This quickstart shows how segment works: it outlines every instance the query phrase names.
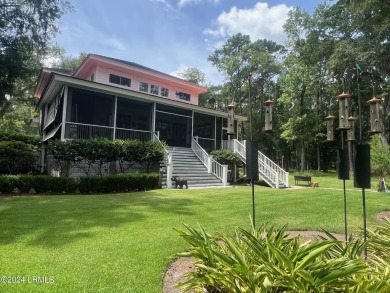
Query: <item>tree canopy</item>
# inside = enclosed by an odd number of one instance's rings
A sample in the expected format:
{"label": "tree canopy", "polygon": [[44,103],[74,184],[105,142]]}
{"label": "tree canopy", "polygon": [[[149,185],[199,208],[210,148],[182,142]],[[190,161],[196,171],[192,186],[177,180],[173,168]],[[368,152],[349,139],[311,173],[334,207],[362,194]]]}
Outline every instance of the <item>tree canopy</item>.
{"label": "tree canopy", "polygon": [[[251,40],[249,36],[238,34],[229,38],[222,47],[209,56],[209,61],[225,76],[225,82],[221,91],[226,93],[232,101],[238,102],[237,113],[248,115],[248,111],[253,111],[254,136],[265,153],[277,160],[283,159],[290,165],[302,171],[311,168],[325,169],[330,161],[328,156],[335,156],[335,149],[341,145],[341,131],[336,131],[336,143],[330,144],[325,142],[326,127],[324,118],[330,114],[338,116],[338,100],[336,96],[343,92],[351,94],[349,115],[357,117],[359,113],[359,99],[361,107],[361,116],[358,120],[363,130],[356,133],[358,142],[367,142],[371,140],[370,133],[368,100],[375,96],[381,100],[380,109],[380,116],[384,126],[384,136],[389,142],[390,122],[389,104],[390,90],[389,62],[390,40],[390,1],[370,0],[362,1],[340,0],[319,4],[312,14],[297,8],[292,9],[284,26],[288,39],[284,47],[267,40]],[[275,102],[273,114],[274,132],[271,136],[264,135],[262,129],[264,117],[263,103],[267,99],[273,99]],[[249,89],[254,101],[252,105],[248,105]],[[248,73],[252,76],[251,90],[248,84]],[[348,147],[352,147],[352,142],[348,142]]]}
{"label": "tree canopy", "polygon": [[[5,116],[19,106],[21,107],[25,106],[30,107],[35,103],[32,100],[32,94],[39,71],[42,66],[42,61],[48,49],[50,40],[58,32],[57,21],[63,14],[71,8],[69,0],[26,0],[22,1],[14,0],[4,0],[0,2],[0,123],[3,128],[7,125],[2,123]],[[9,117],[5,119],[9,122]]]}

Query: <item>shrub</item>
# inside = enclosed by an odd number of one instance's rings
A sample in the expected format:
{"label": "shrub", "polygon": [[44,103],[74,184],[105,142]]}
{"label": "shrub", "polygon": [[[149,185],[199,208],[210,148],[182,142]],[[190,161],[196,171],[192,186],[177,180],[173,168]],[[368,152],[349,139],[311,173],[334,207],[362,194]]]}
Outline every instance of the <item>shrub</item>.
{"label": "shrub", "polygon": [[40,142],[40,140],[39,136],[35,135],[30,135],[16,132],[6,131],[0,131],[0,141],[16,141],[23,142],[27,144],[32,144],[30,145],[38,146]]}
{"label": "shrub", "polygon": [[[115,161],[119,161],[120,172],[125,173],[135,164],[139,164],[142,172],[148,173],[156,167],[163,158],[165,154],[165,148],[161,143],[150,141],[126,140],[120,140],[113,142],[106,139],[98,138],[84,140],[54,141],[49,142],[49,152],[60,168],[61,172],[61,176],[65,176],[69,175],[64,171],[71,165],[76,166],[88,176],[93,170],[101,176],[104,164]],[[93,168],[96,166],[95,171]]]}
{"label": "shrub", "polygon": [[139,164],[140,162],[142,172],[146,172],[147,173],[151,172],[151,170],[159,165],[159,162],[163,160],[165,153],[165,149],[164,145],[158,142],[150,141],[144,141],[139,144],[139,149],[137,152],[139,155],[136,159]]}
{"label": "shrub", "polygon": [[119,163],[119,172],[122,173],[126,173],[132,167],[133,167],[137,160],[137,151],[136,146],[141,143],[140,142],[136,140],[115,140],[114,142],[116,150],[117,159]]}
{"label": "shrub", "polygon": [[[190,250],[177,255],[196,258],[196,271],[189,273],[188,280],[179,284],[186,292],[193,289],[197,292],[249,292],[390,292],[389,253],[390,222],[386,226],[371,232],[368,242],[350,238],[348,242],[338,241],[328,233],[329,239],[322,238],[312,242],[299,243],[299,237],[293,238],[286,237],[286,226],[278,230],[273,227],[267,229],[266,224],[257,230],[248,231],[240,229],[232,236],[228,236],[218,233],[211,235],[201,228],[197,229],[186,226],[186,230],[178,230],[179,235],[190,245]],[[367,261],[364,261],[363,254],[366,246],[371,253]]]}
{"label": "shrub", "polygon": [[0,193],[11,193],[14,188],[18,188],[22,193],[28,193],[32,187],[38,193],[60,193],[64,192],[69,193],[73,193],[78,189],[83,193],[99,193],[122,192],[133,190],[137,190],[154,189],[158,187],[159,175],[156,173],[151,173],[147,174],[143,173],[134,173],[130,174],[126,174],[103,176],[86,176],[79,179],[62,177],[53,177],[46,175],[6,175],[0,176]]}
{"label": "shrub", "polygon": [[80,177],[79,182],[79,188],[82,193],[87,193],[91,192],[93,193],[122,192],[132,190],[137,190],[154,189],[158,187],[159,175],[156,173],[144,174],[146,173],[133,173],[129,174],[114,175],[104,176],[92,176]]}
{"label": "shrub", "polygon": [[46,193],[50,192],[59,193],[66,192],[71,193],[75,191],[78,187],[77,181],[71,178],[53,177],[46,175],[6,175],[4,176],[0,176],[0,192],[5,193],[11,193],[14,188],[18,188],[22,193],[28,193],[32,187],[38,193]]}
{"label": "shrub", "polygon": [[37,160],[37,155],[36,148],[32,145],[17,141],[2,141],[0,144],[0,174],[14,174],[27,173],[33,171],[35,168]]}
{"label": "shrub", "polygon": [[58,140],[50,140],[48,147],[48,152],[52,157],[55,161],[59,168],[61,176],[65,177],[69,177],[68,169],[72,163],[76,162],[78,151],[75,147],[73,140],[62,141]]}
{"label": "shrub", "polygon": [[237,167],[242,167],[243,163],[238,154],[230,150],[214,150],[209,154],[213,155],[214,160],[221,164],[228,165],[230,170],[234,169],[234,165],[237,165]]}

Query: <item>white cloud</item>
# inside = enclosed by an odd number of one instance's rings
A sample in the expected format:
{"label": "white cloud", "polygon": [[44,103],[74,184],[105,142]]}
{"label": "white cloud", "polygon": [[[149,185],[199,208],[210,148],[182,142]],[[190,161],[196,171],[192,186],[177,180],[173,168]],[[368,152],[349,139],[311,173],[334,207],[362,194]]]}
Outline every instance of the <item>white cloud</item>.
{"label": "white cloud", "polygon": [[179,74],[182,73],[189,68],[191,67],[184,65],[179,65],[179,67],[173,71],[168,74],[170,75],[181,78]]}
{"label": "white cloud", "polygon": [[103,42],[106,46],[115,50],[123,51],[127,49],[126,45],[120,40],[117,38],[113,36],[111,37],[105,38]]}
{"label": "white cloud", "polygon": [[170,3],[166,0],[152,0],[152,2],[154,2],[159,3],[163,5],[166,11],[172,11],[172,10],[174,11],[175,10]]}
{"label": "white cloud", "polygon": [[268,3],[259,2],[251,9],[240,9],[235,6],[231,8],[229,12],[224,12],[219,15],[215,23],[214,27],[205,29],[203,33],[217,39],[229,37],[238,33],[249,35],[252,41],[259,39],[264,39],[272,40],[278,43],[282,43],[286,40],[286,36],[283,31],[283,25],[287,19],[288,13],[292,8],[282,4],[270,7],[269,7]]}
{"label": "white cloud", "polygon": [[[189,5],[194,5],[199,4],[205,1],[205,0],[179,0],[178,2],[178,6],[181,7],[183,7]],[[210,3],[217,4],[221,1],[219,0],[207,0],[207,1],[208,2]]]}

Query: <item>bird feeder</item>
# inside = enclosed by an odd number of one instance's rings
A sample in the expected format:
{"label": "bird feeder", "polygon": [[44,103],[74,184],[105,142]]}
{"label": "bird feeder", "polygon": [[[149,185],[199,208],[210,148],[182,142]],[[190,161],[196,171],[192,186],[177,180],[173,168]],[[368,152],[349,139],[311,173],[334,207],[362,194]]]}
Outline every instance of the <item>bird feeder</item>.
{"label": "bird feeder", "polygon": [[337,96],[337,97],[339,100],[339,129],[349,129],[348,116],[349,118],[349,100],[351,97],[352,96],[347,93],[344,93],[343,91],[343,93]]}
{"label": "bird feeder", "polygon": [[372,99],[367,102],[370,104],[370,121],[371,129],[370,133],[379,133],[383,132],[383,125],[381,121],[380,116],[379,104],[381,101],[382,100],[375,97],[372,98]]}
{"label": "bird feeder", "polygon": [[335,118],[335,116],[329,115],[324,119],[327,121],[327,141],[334,141],[334,134],[333,121]]}
{"label": "bird feeder", "polygon": [[273,131],[272,126],[272,106],[274,103],[275,102],[269,99],[266,101],[265,102],[265,126],[264,131],[267,132],[271,132]]}
{"label": "bird feeder", "polygon": [[355,122],[357,119],[356,117],[352,116],[351,115],[348,119],[349,125],[350,128],[348,129],[347,134],[347,140],[350,141],[354,141],[356,140],[355,133]]}
{"label": "bird feeder", "polygon": [[227,134],[233,135],[234,133],[235,135],[234,122],[234,111],[235,107],[236,107],[234,103],[232,103],[227,106],[228,118],[227,124],[228,122],[227,129]]}

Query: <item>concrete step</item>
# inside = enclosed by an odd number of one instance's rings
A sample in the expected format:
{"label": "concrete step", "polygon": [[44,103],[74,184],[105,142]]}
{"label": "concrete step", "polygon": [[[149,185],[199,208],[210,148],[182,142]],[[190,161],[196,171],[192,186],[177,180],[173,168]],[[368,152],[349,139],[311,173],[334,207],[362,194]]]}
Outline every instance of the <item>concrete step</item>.
{"label": "concrete step", "polygon": [[[205,173],[189,173],[189,171],[186,175],[186,173],[177,173],[173,172],[172,176],[182,177],[189,178],[194,178],[198,179],[203,178],[217,178],[217,177],[211,174]],[[166,178],[166,174],[164,174],[163,176],[164,180]]]}
{"label": "concrete step", "polygon": [[[172,176],[185,177],[188,183],[189,187],[204,187],[223,186],[221,180],[212,174],[208,173],[207,169],[191,149],[187,148],[177,147],[168,147],[167,149],[172,155],[173,172]],[[163,176],[163,187],[166,187],[166,173]],[[174,182],[172,186],[175,186]]]}
{"label": "concrete step", "polygon": [[[188,182],[188,189],[199,188],[209,188],[216,187],[221,188],[226,187],[222,183],[218,183],[204,184],[189,184]],[[163,188],[167,188],[166,184],[165,184],[161,187]],[[173,184],[173,189],[175,189],[175,184]],[[184,185],[183,189],[186,189]],[[176,188],[179,189],[180,189],[180,187]],[[226,186],[228,187],[230,186]]]}
{"label": "concrete step", "polygon": [[189,169],[193,168],[200,169],[205,169],[203,170],[207,171],[207,168],[203,165],[205,164],[199,163],[201,164],[197,163],[196,164],[180,163],[174,164],[176,163],[173,164],[174,169],[180,168],[181,169],[187,169],[185,168]]}
{"label": "concrete step", "polygon": [[191,184],[200,183],[198,184],[205,183],[222,183],[220,182],[222,181],[215,177],[216,178],[189,178],[185,177],[188,183],[193,183]]}

